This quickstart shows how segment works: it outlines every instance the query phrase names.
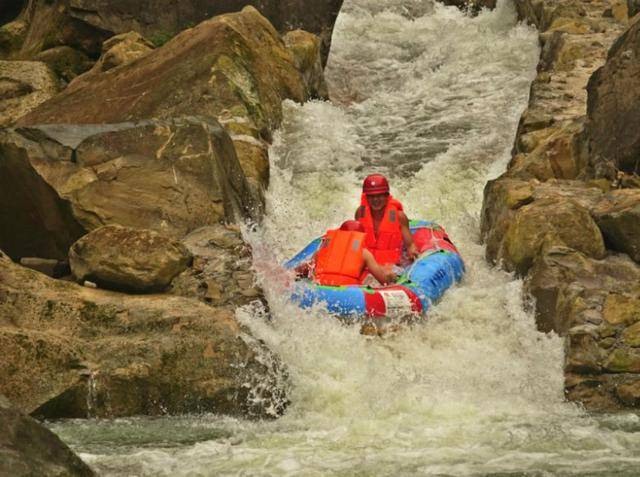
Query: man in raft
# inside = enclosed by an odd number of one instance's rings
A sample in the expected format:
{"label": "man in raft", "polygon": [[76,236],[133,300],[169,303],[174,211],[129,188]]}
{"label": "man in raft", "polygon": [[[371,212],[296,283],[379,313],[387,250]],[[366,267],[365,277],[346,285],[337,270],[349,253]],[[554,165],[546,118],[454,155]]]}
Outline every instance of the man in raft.
{"label": "man in raft", "polygon": [[299,276],[312,276],[313,281],[320,285],[332,286],[355,285],[360,285],[364,277],[369,273],[381,284],[389,284],[395,282],[397,276],[390,265],[383,266],[378,263],[371,252],[365,248],[365,230],[361,223],[355,220],[348,220],[343,223],[339,229],[329,230],[324,235],[320,246],[313,258],[311,268],[308,263],[300,266],[295,270]]}
{"label": "man in raft", "polygon": [[402,204],[391,196],[387,179],[382,174],[371,174],[364,179],[360,205],[355,214],[355,219],[363,225],[366,234],[365,247],[371,252],[378,263],[382,265],[395,265],[399,263],[402,257],[403,244],[407,252],[407,258],[412,261],[418,256],[418,251],[411,234],[408,219],[403,210]]}

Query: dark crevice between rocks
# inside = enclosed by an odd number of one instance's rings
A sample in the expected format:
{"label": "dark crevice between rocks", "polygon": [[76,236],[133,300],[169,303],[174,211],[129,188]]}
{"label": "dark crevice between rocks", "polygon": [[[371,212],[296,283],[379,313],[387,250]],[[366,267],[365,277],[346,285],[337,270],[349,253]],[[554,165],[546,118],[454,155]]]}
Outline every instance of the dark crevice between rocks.
{"label": "dark crevice between rocks", "polygon": [[27,3],[26,1],[12,0],[4,0],[0,5],[0,26],[10,22],[16,19],[20,14],[25,7]]}

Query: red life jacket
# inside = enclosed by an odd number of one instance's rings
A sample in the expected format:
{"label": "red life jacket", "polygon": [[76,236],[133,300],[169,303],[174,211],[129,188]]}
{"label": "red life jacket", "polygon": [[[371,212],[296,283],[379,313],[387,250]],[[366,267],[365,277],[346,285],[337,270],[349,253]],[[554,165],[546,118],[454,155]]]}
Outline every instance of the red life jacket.
{"label": "red life jacket", "polygon": [[315,263],[314,280],[321,285],[335,286],[360,284],[360,277],[365,266],[363,253],[365,238],[365,233],[355,231],[329,230],[325,235],[315,257]]}
{"label": "red life jacket", "polygon": [[374,228],[374,224],[370,208],[366,199],[366,195],[362,194],[361,199],[361,204],[356,213],[356,219],[365,227],[366,235],[366,248],[371,251],[378,263],[382,265],[387,264],[396,264],[401,260],[403,245],[403,241],[400,224],[399,213],[403,211],[403,205],[391,196],[389,196],[387,204],[385,208],[383,218],[379,225],[377,237]]}

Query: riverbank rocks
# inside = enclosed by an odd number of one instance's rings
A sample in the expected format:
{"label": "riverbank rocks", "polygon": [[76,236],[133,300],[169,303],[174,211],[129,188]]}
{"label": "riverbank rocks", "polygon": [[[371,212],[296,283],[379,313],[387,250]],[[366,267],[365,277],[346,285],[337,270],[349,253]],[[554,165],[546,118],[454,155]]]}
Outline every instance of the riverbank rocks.
{"label": "riverbank rocks", "polygon": [[283,35],[283,40],[288,49],[292,52],[293,57],[296,67],[300,71],[306,90],[306,96],[309,98],[328,99],[328,90],[325,82],[320,52],[321,48],[321,42],[319,37],[303,30],[296,30]]}
{"label": "riverbank rocks", "polygon": [[43,62],[29,61],[0,61],[0,128],[10,125],[36,107],[51,98],[59,92],[59,83],[53,71]]}
{"label": "riverbank rocks", "polygon": [[156,47],[136,32],[128,32],[122,34],[116,35],[105,41],[102,46],[102,54],[96,63],[84,74],[76,78],[73,82],[73,86],[76,87],[81,83],[87,83],[97,75],[113,68],[127,64],[151,52]]}
{"label": "riverbank rocks", "polygon": [[516,8],[521,19],[537,26],[540,31],[541,54],[537,75],[531,86],[529,104],[521,118],[515,140],[512,159],[505,174],[487,184],[483,203],[481,232],[486,244],[487,258],[524,277],[524,291],[534,308],[538,329],[545,332],[555,332],[565,337],[565,383],[567,397],[595,410],[616,410],[640,405],[640,359],[637,350],[640,315],[640,267],[637,262],[638,183],[631,162],[636,132],[634,125],[637,60],[633,53],[637,24],[628,25],[627,4],[618,0],[589,2],[538,0],[515,0]]}
{"label": "riverbank rocks", "polygon": [[116,224],[124,226],[154,230],[175,238],[180,238],[199,227],[250,215],[254,203],[257,199],[251,196],[246,180],[229,137],[215,120],[195,117],[101,125],[57,125],[0,130],[0,247],[15,259],[25,256],[65,259],[70,245],[87,232],[104,225]]}
{"label": "riverbank rocks", "polygon": [[230,305],[248,305],[257,299],[262,301],[263,293],[256,283],[256,278],[252,270],[252,258],[250,248],[243,240],[238,226],[218,224],[195,230],[181,241],[193,256],[193,265],[174,279],[169,292],[181,296],[196,298],[213,306]]}
{"label": "riverbank rocks", "polygon": [[19,38],[11,43],[12,48],[7,48],[8,54],[18,57],[27,58],[47,48],[64,45],[80,48],[91,57],[97,58],[100,44],[111,35],[135,31],[154,41],[157,45],[162,44],[179,32],[217,15],[237,12],[248,6],[256,7],[282,34],[290,30],[301,29],[318,35],[322,42],[323,66],[328,56],[333,28],[343,0],[319,0],[312,3],[304,0],[186,0],[180,2],[179,8],[170,0],[148,0],[142,9],[139,4],[110,0],[29,0],[20,17],[14,21],[23,25]]}
{"label": "riverbank rocks", "polygon": [[631,258],[640,264],[640,189],[624,189],[610,192],[594,211],[595,220],[602,231],[609,248],[620,252],[627,253]]}
{"label": "riverbank rocks", "polygon": [[60,46],[45,50],[34,56],[34,60],[43,62],[49,66],[56,74],[60,78],[66,83],[90,69],[94,63],[87,55],[80,51],[67,46]]}
{"label": "riverbank rocks", "polygon": [[0,475],[9,476],[33,476],[37,475],[79,477],[90,477],[96,474],[78,457],[53,433],[33,419],[17,411],[6,398],[0,396],[0,450]]}
{"label": "riverbank rocks", "polygon": [[81,283],[88,280],[103,288],[133,293],[144,293],[164,290],[176,276],[187,268],[191,261],[192,257],[188,250],[180,243],[151,230],[137,229],[112,225],[98,228],[83,237],[71,246],[69,254],[69,261],[73,275]]}
{"label": "riverbank rocks", "polygon": [[311,97],[321,85],[313,66],[317,63],[309,56],[316,50],[308,51],[299,65],[304,68],[309,61],[311,70],[303,70],[310,84],[306,84],[293,56],[271,24],[252,7],[247,7],[242,12],[215,17],[179,34],[167,43],[132,62],[93,76],[87,81],[79,78],[60,94],[21,120],[20,125],[48,123],[88,124],[121,122],[153,118],[171,118],[183,115],[194,115],[216,118],[231,135],[244,175],[250,179],[250,192],[255,199],[254,216],[258,218],[263,208],[263,194],[268,178],[268,147],[273,131],[282,121],[282,101],[288,99],[301,102]]}
{"label": "riverbank rocks", "polygon": [[0,344],[4,353],[0,365],[0,390],[25,413],[48,418],[75,417],[110,417],[136,415],[155,415],[194,412],[211,412],[249,417],[274,417],[286,407],[286,376],[278,359],[236,321],[233,307],[213,307],[192,299],[168,295],[129,295],[81,286],[70,282],[56,280],[0,258]]}
{"label": "riverbank rocks", "polygon": [[110,123],[151,118],[164,118],[185,115],[197,115],[213,117],[238,116],[249,119],[265,137],[269,137],[272,129],[278,126],[282,116],[281,103],[285,98],[301,102],[306,99],[301,77],[288,50],[271,24],[252,7],[247,7],[242,12],[215,17],[179,34],[162,47],[152,51],[132,64],[111,70],[95,78],[89,83],[70,87],[22,119],[20,125],[51,123]]}
{"label": "riverbank rocks", "polygon": [[591,159],[598,173],[610,178],[614,178],[617,170],[640,174],[640,98],[640,22],[636,21],[613,45],[609,51],[606,63],[592,77],[588,85],[588,130]]}

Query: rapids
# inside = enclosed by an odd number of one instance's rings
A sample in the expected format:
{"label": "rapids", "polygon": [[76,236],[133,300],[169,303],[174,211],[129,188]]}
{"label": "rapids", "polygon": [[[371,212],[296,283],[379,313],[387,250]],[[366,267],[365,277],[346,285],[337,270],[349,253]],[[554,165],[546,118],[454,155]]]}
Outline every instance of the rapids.
{"label": "rapids", "polygon": [[[486,264],[479,238],[479,219],[484,183],[505,170],[520,113],[524,110],[539,54],[536,31],[518,23],[510,1],[500,0],[496,10],[471,18],[452,8],[422,0],[346,0],[336,26],[327,74],[334,102],[285,103],[285,119],[271,149],[272,168],[266,218],[261,226],[245,232],[255,251],[254,263],[269,300],[272,320],[253,308],[238,309],[238,317],[283,358],[288,368],[290,405],[285,416],[273,421],[253,422],[211,415],[179,417],[54,422],[49,425],[103,476],[245,475],[360,476],[431,475],[448,476],[636,475],[640,460],[640,419],[634,414],[592,416],[563,399],[562,339],[537,332],[532,315],[524,311],[519,280]],[[357,327],[344,326],[320,309],[304,312],[287,302],[283,287],[287,277],[277,264],[295,253],[311,239],[355,213],[362,178],[372,171],[388,174],[393,192],[404,204],[409,217],[434,220],[445,227],[466,260],[467,276],[433,309],[427,321],[381,339],[364,338]]]}

